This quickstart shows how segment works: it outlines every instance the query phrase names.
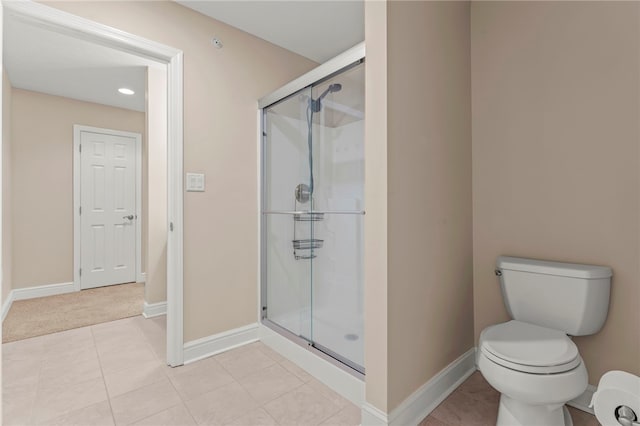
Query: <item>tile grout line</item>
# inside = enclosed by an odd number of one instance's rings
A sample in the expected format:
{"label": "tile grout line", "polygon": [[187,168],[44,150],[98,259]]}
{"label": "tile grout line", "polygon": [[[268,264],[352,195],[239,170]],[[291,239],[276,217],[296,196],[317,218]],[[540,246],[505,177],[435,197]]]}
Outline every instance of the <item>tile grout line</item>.
{"label": "tile grout line", "polygon": [[93,328],[93,326],[90,326],[90,330],[95,351],[98,358],[99,365],[106,396],[108,405],[112,420],[114,425],[116,425],[115,417],[111,403],[111,398],[106,384],[106,380],[104,374],[102,363],[98,349]]}
{"label": "tile grout line", "polygon": [[[266,404],[287,394],[307,384],[301,379],[281,365],[279,361],[275,360],[267,354],[260,350],[260,348],[255,348],[254,350],[258,351],[272,361],[274,363],[270,365],[257,370],[251,373],[254,374],[276,365],[280,366],[282,368],[287,372],[300,380],[302,384],[297,386],[293,389],[286,392],[262,404],[254,398],[244,385],[232,373],[222,362],[216,359],[218,354],[205,358],[202,361],[206,359],[212,359],[232,378],[234,383],[238,384],[258,406],[254,409],[263,409],[269,417],[273,419],[275,423],[279,425],[273,416],[265,407]],[[228,424],[242,417],[245,413],[236,417],[229,419]],[[185,401],[185,406],[190,415],[193,417],[193,415],[189,409]],[[233,383],[229,383],[216,388],[217,389],[231,384]],[[252,349],[246,349],[241,352],[242,353],[250,351]],[[224,353],[233,351],[238,348],[235,348],[228,351],[222,352]],[[240,378],[248,377],[250,374],[249,374]],[[216,390],[212,389],[206,393]],[[179,393],[179,395],[182,400],[182,396]]]}
{"label": "tile grout line", "polygon": [[[168,380],[170,385],[178,396],[180,403],[173,406],[165,409],[159,412],[143,418],[136,421],[136,423],[153,416],[178,406],[178,405],[182,405],[185,409],[189,416],[193,421],[196,426],[198,424],[193,415],[189,409],[184,399],[181,394],[175,386],[170,375],[168,373],[163,367],[162,369],[163,373]],[[164,359],[159,359],[156,353],[152,346],[152,351],[160,363],[160,364],[164,366],[169,366]],[[148,345],[151,346],[146,333],[142,329],[139,324],[136,324],[142,333]],[[149,319],[143,317],[144,322]],[[166,334],[166,328],[165,330],[165,336]]]}
{"label": "tile grout line", "polygon": [[[134,328],[140,333],[141,338],[136,338],[136,342],[142,343],[145,347],[152,355],[161,365],[165,365],[166,363],[159,359],[157,355],[153,349],[149,344],[144,333],[137,324],[134,324]],[[128,363],[123,366],[109,371],[110,374],[118,373],[131,367]],[[99,355],[101,351],[98,347],[98,345],[96,342],[96,351],[98,354],[99,359],[100,359]],[[129,320],[136,317],[130,317],[122,319],[115,321],[120,321]],[[114,351],[105,351],[105,353],[110,353]],[[121,395],[115,395],[114,398],[119,396]],[[88,327],[94,327],[93,325]],[[102,368],[102,361],[101,363],[100,363]],[[94,337],[95,340],[95,334]]]}
{"label": "tile grout line", "polygon": [[328,401],[333,405],[337,407],[337,411],[334,412],[326,417],[321,419],[317,424],[320,425],[324,422],[328,420],[339,413],[344,409],[348,407],[340,407],[335,403],[328,398],[323,395],[319,394],[317,395],[324,398]]}
{"label": "tile grout line", "polygon": [[[310,381],[305,383],[303,380],[287,369],[278,362],[275,363],[287,371],[287,372],[295,377],[303,383],[297,386],[274,398],[266,402],[261,406],[267,413],[271,417],[275,419],[271,413],[265,406],[269,403],[293,393],[298,390],[304,387],[309,385]],[[326,417],[322,418],[317,424],[318,425],[325,421],[329,419],[340,412],[346,407],[341,407],[339,406],[324,395],[323,395],[318,391],[309,386],[312,391],[317,394],[317,396],[324,399],[337,408],[337,410]],[[277,421],[276,419],[276,423],[279,424]]]}
{"label": "tile grout line", "polygon": [[[245,391],[249,396],[258,406],[258,408],[263,408],[260,404],[246,389],[240,382],[231,372],[228,368],[225,367],[223,363],[216,358],[217,355],[212,355],[214,356],[208,357],[213,359],[222,369],[228,373],[230,377],[234,380],[235,383],[239,385],[241,389]],[[228,424],[242,417],[246,412],[236,417],[230,419],[224,423]],[[244,349],[241,353],[242,353],[247,351],[251,349]],[[230,352],[235,349],[230,350],[225,352]],[[257,370],[258,372],[264,368]],[[248,346],[247,344],[243,346]],[[269,414],[270,418],[272,416]],[[270,359],[272,358],[267,357]],[[267,368],[269,367],[264,367]],[[223,385],[226,386],[228,385]]]}
{"label": "tile grout line", "polygon": [[[169,407],[165,408],[158,412],[157,412],[136,420],[132,423],[130,423],[130,425],[134,425],[139,423],[146,419],[150,418],[154,416],[179,406],[180,405],[185,405],[181,400],[180,404],[173,405]],[[197,423],[187,408],[187,411],[190,417],[194,420],[194,424],[198,425],[197,424]]]}
{"label": "tile grout line", "polygon": [[[285,370],[289,372],[295,376],[305,384],[310,382],[310,381],[315,379],[315,377],[310,374],[296,364],[289,360],[285,358],[281,361],[278,361],[278,364],[282,366]],[[288,368],[287,367],[283,362],[287,362],[294,365],[297,368],[301,370],[307,375],[310,377],[306,380],[299,376],[293,371]]]}
{"label": "tile grout line", "polygon": [[[145,332],[142,328],[139,323],[135,323],[136,327],[141,333],[144,339],[144,341],[148,347],[157,359],[162,363],[166,365],[166,359],[163,360],[164,359],[159,359],[157,354],[153,346],[149,340],[146,333]],[[145,318],[141,315],[135,317],[133,318],[139,317],[143,321],[152,320],[150,319]],[[165,338],[166,336],[166,329],[165,331]],[[165,353],[165,358],[166,358],[166,354]]]}
{"label": "tile grout line", "polygon": [[[196,426],[198,424],[196,420],[188,406],[186,402],[187,402],[182,396],[181,394],[175,386],[175,385],[172,380],[167,373],[167,378],[170,384],[178,396],[181,402],[181,405],[184,406],[184,407],[187,412],[189,416],[193,421]],[[171,408],[178,406],[176,405],[172,407]]]}
{"label": "tile grout line", "polygon": [[[286,366],[282,365],[282,361],[286,361],[293,362],[284,357],[280,356],[281,360],[276,360],[268,354],[262,351],[258,348],[259,351],[269,358],[275,361],[275,365],[277,365],[284,369],[286,372],[299,380],[301,384],[266,402],[259,408],[263,408],[272,419],[273,416],[266,407],[267,404],[292,393],[309,384],[309,383],[316,378],[310,375],[310,380],[306,381],[297,375],[292,371],[286,368]],[[348,407],[341,407],[339,406],[327,397],[316,390],[309,386],[320,397],[325,399],[338,409],[334,412],[326,417],[321,419],[317,424],[319,425],[337,414]]]}
{"label": "tile grout line", "polygon": [[[29,424],[35,424],[36,403],[39,396],[43,396],[46,394],[42,392],[42,374],[45,365],[50,358],[47,355],[46,342],[53,336],[57,334],[66,332],[71,330],[65,330],[59,332],[28,338],[31,339],[37,339],[42,340],[42,353],[38,358],[38,371],[36,383],[36,388],[33,399],[29,405]],[[69,410],[62,413],[59,413],[55,416],[41,421],[52,420],[76,410]],[[87,379],[75,382],[74,384],[81,384],[94,379]],[[72,330],[78,330],[91,327],[90,325]]]}
{"label": "tile grout line", "polygon": [[[84,327],[56,332],[34,337],[37,339],[44,339],[43,344],[43,354],[41,357],[39,364],[38,379],[36,385],[36,395],[33,403],[33,407],[30,414],[30,420],[33,425],[35,419],[35,406],[42,389],[42,374],[44,366],[49,359],[45,354],[46,350],[45,345],[48,339],[59,333],[64,333],[73,330],[78,330],[92,327],[90,326],[84,326]],[[44,419],[43,421],[52,420],[76,410],[75,409],[66,411],[48,419]],[[73,383],[76,385],[83,384],[95,379],[84,379]],[[84,406],[76,409],[85,408]],[[59,384],[56,388],[60,387]],[[96,357],[97,355],[97,349],[96,351]],[[94,348],[95,350],[95,343]]]}
{"label": "tile grout line", "polygon": [[[167,366],[166,361],[159,359],[148,339],[146,334],[137,322],[134,323],[135,327],[140,333],[142,337],[142,341],[152,353],[155,359],[159,362],[161,366]],[[157,412],[148,415],[139,419],[135,420],[133,424],[137,423],[151,417],[180,405],[180,403],[169,407],[163,407],[163,409]],[[167,380],[178,396],[182,405],[186,406],[179,393],[172,382],[170,377],[164,368],[161,368],[162,372]],[[137,391],[147,386],[153,385],[159,382],[155,382],[150,384],[133,389],[118,395],[114,395],[114,399],[120,397],[129,393]],[[111,397],[107,389],[107,394],[113,418],[116,425],[115,418],[111,404]],[[125,370],[126,368],[114,371],[111,373],[116,373]],[[189,414],[193,419],[193,417],[187,408]],[[106,386],[106,380],[102,379],[105,381],[105,388]],[[147,318],[140,317],[144,320]],[[137,316],[129,318],[137,318]],[[194,423],[196,423],[194,418]]]}
{"label": "tile grout line", "polygon": [[[301,382],[302,383],[290,389],[285,392],[270,399],[259,405],[259,408],[262,408],[266,410],[265,406],[269,403],[294,391],[308,383],[306,383],[282,366],[277,362],[270,366],[264,368],[258,371],[264,370],[273,367],[275,364],[285,370],[285,372],[289,374]],[[241,387],[254,399],[254,401],[260,404],[251,394],[248,390],[247,386],[243,385],[239,380],[236,380]],[[244,377],[250,377],[248,375]]]}
{"label": "tile grout line", "polygon": [[348,407],[339,407],[338,411],[326,418],[322,420],[319,424],[320,425],[327,421],[333,417],[337,416],[337,415],[346,410],[350,408]]}
{"label": "tile grout line", "polygon": [[[118,395],[114,395],[113,399],[116,399],[132,393],[140,391],[141,389],[150,387],[156,385],[161,382],[154,382],[137,388]],[[181,403],[176,404],[167,407],[162,407],[160,410],[133,421],[133,423],[127,423],[130,424],[134,424],[143,420],[147,418],[158,414],[171,408],[175,407]],[[164,378],[171,384],[169,377],[165,376]]]}
{"label": "tile grout line", "polygon": [[43,341],[42,346],[42,353],[39,361],[37,378],[36,383],[36,387],[32,401],[30,402],[29,415],[28,417],[30,424],[34,424],[35,410],[36,404],[40,391],[41,386],[40,385],[40,381],[43,367],[45,360],[44,351],[45,353],[44,342]]}

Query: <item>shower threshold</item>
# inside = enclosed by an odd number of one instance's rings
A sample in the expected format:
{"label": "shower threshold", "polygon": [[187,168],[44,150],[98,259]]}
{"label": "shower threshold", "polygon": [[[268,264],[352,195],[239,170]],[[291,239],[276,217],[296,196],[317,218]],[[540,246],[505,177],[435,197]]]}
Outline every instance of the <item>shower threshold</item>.
{"label": "shower threshold", "polygon": [[272,321],[266,318],[262,320],[262,324],[277,333],[299,346],[304,348],[320,358],[330,363],[344,371],[361,380],[364,380],[365,371],[363,367],[356,364],[325,347],[319,344],[311,342],[307,339],[292,332]]}

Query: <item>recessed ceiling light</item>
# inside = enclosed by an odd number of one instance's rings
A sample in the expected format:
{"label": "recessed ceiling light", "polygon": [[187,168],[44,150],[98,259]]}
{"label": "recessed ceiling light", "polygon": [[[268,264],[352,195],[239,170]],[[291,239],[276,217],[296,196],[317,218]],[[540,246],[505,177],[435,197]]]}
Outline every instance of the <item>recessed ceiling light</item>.
{"label": "recessed ceiling light", "polygon": [[132,90],[128,88],[119,88],[118,91],[119,92],[122,94],[128,95],[132,95],[136,93]]}

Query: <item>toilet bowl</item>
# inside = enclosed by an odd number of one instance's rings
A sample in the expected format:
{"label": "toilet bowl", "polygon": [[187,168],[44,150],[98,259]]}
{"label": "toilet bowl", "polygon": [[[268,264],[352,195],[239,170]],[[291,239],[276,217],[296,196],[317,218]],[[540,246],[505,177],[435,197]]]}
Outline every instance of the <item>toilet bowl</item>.
{"label": "toilet bowl", "polygon": [[513,320],[487,327],[482,332],[479,339],[477,357],[477,367],[489,384],[501,393],[497,426],[569,426],[573,424],[565,404],[583,393],[588,385],[588,373],[578,349],[569,336],[587,335],[597,333],[603,325],[607,314],[612,271],[609,267],[574,264],[509,257],[499,257],[495,274],[499,277],[505,305]]}
{"label": "toilet bowl", "polygon": [[582,394],[586,390],[588,375],[586,369],[575,345],[564,333],[551,329],[516,321],[511,321],[489,327],[481,333],[477,361],[478,367],[489,384],[501,393],[501,397],[497,425],[502,426],[524,425],[569,426],[573,423],[564,409],[564,404]]}

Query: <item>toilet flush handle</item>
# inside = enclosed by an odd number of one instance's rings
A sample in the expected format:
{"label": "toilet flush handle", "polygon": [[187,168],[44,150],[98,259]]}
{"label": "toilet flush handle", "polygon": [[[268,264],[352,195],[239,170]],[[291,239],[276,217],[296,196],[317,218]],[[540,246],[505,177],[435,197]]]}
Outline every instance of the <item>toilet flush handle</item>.
{"label": "toilet flush handle", "polygon": [[640,426],[640,423],[637,422],[638,419],[635,412],[629,407],[624,405],[620,405],[622,406],[617,407],[615,411],[615,416],[618,422],[623,426]]}

